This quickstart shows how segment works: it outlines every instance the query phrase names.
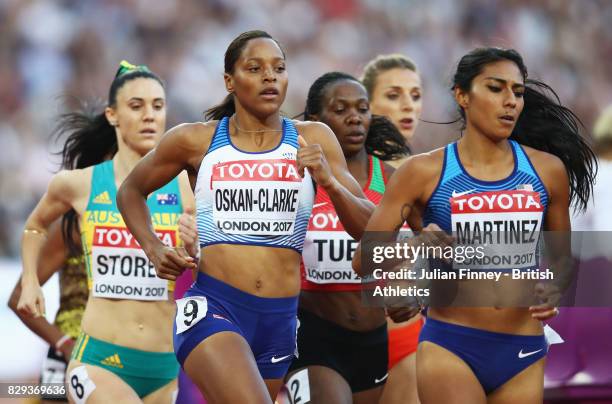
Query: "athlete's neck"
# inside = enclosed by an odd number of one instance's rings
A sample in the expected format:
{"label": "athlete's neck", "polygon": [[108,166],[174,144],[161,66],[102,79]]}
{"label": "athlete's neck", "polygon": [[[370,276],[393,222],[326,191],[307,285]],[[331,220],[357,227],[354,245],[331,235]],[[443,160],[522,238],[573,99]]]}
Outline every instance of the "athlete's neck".
{"label": "athlete's neck", "polygon": [[117,184],[121,184],[139,161],[144,157],[139,153],[128,147],[127,146],[123,147],[120,146],[118,151],[115,155],[113,159],[113,166],[114,170],[115,180]]}
{"label": "athlete's neck", "polygon": [[345,156],[347,163],[348,169],[351,174],[358,182],[362,189],[367,184],[369,173],[369,161],[367,153],[364,146],[360,151],[356,153],[351,156]]}
{"label": "athlete's neck", "polygon": [[282,121],[279,112],[263,117],[258,117],[249,113],[244,109],[237,106],[236,112],[231,119],[234,121],[234,127],[237,123],[240,129],[250,134],[255,132],[278,131],[282,130]]}
{"label": "athlete's neck", "polygon": [[508,157],[513,158],[511,153],[510,144],[507,140],[495,141],[481,133],[476,129],[472,127],[468,124],[463,137],[458,142],[458,149],[463,163],[489,166],[493,165],[506,164]]}

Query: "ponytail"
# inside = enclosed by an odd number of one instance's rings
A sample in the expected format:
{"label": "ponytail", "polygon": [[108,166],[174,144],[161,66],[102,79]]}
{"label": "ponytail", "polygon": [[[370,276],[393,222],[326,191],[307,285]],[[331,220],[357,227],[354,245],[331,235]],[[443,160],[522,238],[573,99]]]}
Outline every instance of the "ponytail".
{"label": "ponytail", "polygon": [[409,146],[405,142],[404,138],[393,123],[385,117],[380,115],[372,115],[372,117],[366,139],[365,146],[366,152],[379,158],[383,161],[400,159],[411,153]]}
{"label": "ponytail", "polygon": [[[85,168],[102,162],[112,157],[117,152],[117,140],[114,128],[108,122],[103,112],[96,113],[96,108],[83,103],[80,111],[62,114],[53,133],[54,137],[60,138],[67,134],[63,148],[58,154],[62,156],[61,168],[69,170]],[[63,238],[71,256],[81,255],[82,250],[79,244],[75,243],[74,231],[78,231],[77,213],[72,209],[63,215],[61,224]]]}
{"label": "ponytail", "polygon": [[225,98],[222,103],[207,110],[206,110],[204,115],[206,120],[219,120],[224,117],[228,117],[232,116],[235,112],[234,96],[231,92]]}
{"label": "ponytail", "polygon": [[588,201],[592,193],[597,169],[596,159],[595,155],[580,133],[584,126],[577,116],[569,109],[561,105],[558,97],[554,90],[544,83],[533,79],[525,80],[524,107],[510,138],[522,144],[554,155],[561,159],[569,176],[570,188],[570,198],[573,206],[580,210],[586,209]]}

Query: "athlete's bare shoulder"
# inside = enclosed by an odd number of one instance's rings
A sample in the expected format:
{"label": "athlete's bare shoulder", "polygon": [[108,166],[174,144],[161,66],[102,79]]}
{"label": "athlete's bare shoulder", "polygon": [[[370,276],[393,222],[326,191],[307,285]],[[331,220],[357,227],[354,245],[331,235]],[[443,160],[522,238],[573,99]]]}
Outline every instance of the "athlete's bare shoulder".
{"label": "athlete's bare shoulder", "polygon": [[327,140],[331,137],[335,138],[334,134],[329,127],[325,124],[321,122],[311,121],[304,121],[292,120],[299,134],[303,136],[307,142],[311,143],[320,140]]}
{"label": "athlete's bare shoulder", "polygon": [[93,166],[92,166],[81,169],[67,170],[61,170],[53,176],[49,184],[47,192],[51,197],[73,205],[83,198],[88,198],[91,186],[91,181],[93,170]]}
{"label": "athlete's bare shoulder", "polygon": [[405,175],[413,176],[414,175],[425,178],[429,178],[435,176],[439,176],[442,170],[442,166],[444,161],[444,148],[439,148],[429,152],[413,155],[407,158],[395,172],[401,172]]}
{"label": "athlete's bare shoulder", "polygon": [[164,136],[164,138],[168,138],[175,145],[188,150],[201,151],[202,149],[206,150],[209,146],[215,131],[216,126],[218,121],[210,121],[206,122],[197,122],[180,124],[170,129]]}
{"label": "athlete's bare shoulder", "polygon": [[165,159],[184,161],[196,170],[199,166],[202,159],[210,146],[216,127],[217,121],[204,122],[184,123],[172,128],[164,135],[159,144],[156,152]]}

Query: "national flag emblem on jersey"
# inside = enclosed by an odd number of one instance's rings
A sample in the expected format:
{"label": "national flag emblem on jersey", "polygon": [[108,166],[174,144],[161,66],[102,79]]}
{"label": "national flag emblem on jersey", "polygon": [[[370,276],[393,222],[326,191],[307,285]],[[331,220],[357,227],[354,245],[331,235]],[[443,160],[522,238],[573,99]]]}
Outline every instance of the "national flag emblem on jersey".
{"label": "national flag emblem on jersey", "polygon": [[177,205],[178,203],[178,195],[175,193],[158,193],[156,197],[158,205]]}

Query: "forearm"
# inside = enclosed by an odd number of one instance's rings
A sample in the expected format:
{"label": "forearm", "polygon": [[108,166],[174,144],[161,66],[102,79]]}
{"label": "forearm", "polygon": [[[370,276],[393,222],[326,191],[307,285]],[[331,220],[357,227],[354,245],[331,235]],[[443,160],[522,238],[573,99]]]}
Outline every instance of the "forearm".
{"label": "forearm", "polygon": [[370,217],[375,208],[374,204],[364,197],[358,197],[354,195],[350,191],[333,177],[329,186],[325,188],[334,206],[339,218],[347,233],[356,240],[360,240]]}
{"label": "forearm", "polygon": [[117,203],[121,214],[127,226],[132,234],[136,239],[145,253],[159,246],[161,242],[155,234],[150,217],[150,213],[146,201],[146,197],[126,181],[120,188],[117,195]]}
{"label": "forearm", "polygon": [[22,270],[21,286],[24,287],[33,284],[39,285],[39,280],[37,272],[37,263],[42,249],[46,241],[47,236],[45,232],[41,230],[33,230],[27,227],[23,234],[22,242],[21,246]]}

